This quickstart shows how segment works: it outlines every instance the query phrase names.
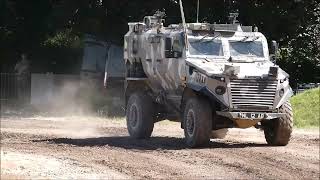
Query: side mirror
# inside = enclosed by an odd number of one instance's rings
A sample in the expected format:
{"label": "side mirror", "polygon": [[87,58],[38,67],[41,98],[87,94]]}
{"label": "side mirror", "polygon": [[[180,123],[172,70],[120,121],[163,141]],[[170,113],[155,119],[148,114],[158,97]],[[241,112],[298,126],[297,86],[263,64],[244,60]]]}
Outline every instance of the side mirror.
{"label": "side mirror", "polygon": [[270,53],[271,61],[275,63],[277,59],[276,57],[278,52],[278,47],[279,49],[278,44],[275,40],[272,40],[270,51]]}

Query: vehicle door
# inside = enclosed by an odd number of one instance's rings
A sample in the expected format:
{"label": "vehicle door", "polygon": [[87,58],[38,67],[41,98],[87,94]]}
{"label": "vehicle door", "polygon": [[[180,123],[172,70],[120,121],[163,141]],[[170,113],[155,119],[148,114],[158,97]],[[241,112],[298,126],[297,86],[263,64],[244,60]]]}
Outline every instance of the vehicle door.
{"label": "vehicle door", "polygon": [[182,60],[184,59],[181,59],[183,47],[182,43],[182,39],[178,36],[175,36],[171,37],[166,37],[162,39],[161,47],[162,49],[162,57],[157,59],[156,62],[156,71],[157,75],[161,78],[162,82],[162,86],[167,90],[173,90],[177,89],[178,85],[180,84],[180,80],[181,80],[179,76],[181,70],[180,65]]}

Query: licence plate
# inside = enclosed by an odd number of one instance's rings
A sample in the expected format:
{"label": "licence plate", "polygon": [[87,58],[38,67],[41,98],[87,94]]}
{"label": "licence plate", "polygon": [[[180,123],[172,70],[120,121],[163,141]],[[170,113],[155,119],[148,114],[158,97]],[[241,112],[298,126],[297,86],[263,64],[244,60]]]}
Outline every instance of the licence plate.
{"label": "licence plate", "polygon": [[239,113],[239,118],[242,119],[262,119],[266,118],[265,114],[263,113]]}

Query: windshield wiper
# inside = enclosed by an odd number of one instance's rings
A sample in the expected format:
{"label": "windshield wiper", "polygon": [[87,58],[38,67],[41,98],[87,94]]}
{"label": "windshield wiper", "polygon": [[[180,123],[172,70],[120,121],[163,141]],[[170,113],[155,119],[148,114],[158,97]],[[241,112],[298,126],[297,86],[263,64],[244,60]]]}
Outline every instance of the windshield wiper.
{"label": "windshield wiper", "polygon": [[200,40],[196,41],[197,42],[206,42],[211,41],[217,38],[218,37],[222,36],[219,34],[215,36],[208,40],[204,41],[203,40],[210,35],[208,33],[207,35],[201,38]]}
{"label": "windshield wiper", "polygon": [[210,41],[211,41],[221,36],[221,34],[219,34],[210,39]]}
{"label": "windshield wiper", "polygon": [[246,36],[241,40],[239,41],[243,42],[247,41],[246,42],[250,41],[250,42],[258,40],[260,37],[254,37],[253,39],[249,40],[248,41],[249,37],[250,36]]}
{"label": "windshield wiper", "polygon": [[258,37],[253,38],[252,41],[255,41],[259,39],[261,37],[256,36]]}
{"label": "windshield wiper", "polygon": [[209,34],[204,35],[201,39],[200,39],[194,42],[200,42],[206,38],[207,37],[211,35]]}
{"label": "windshield wiper", "polygon": [[246,41],[249,37],[250,36],[246,36],[241,40],[239,41],[243,42]]}

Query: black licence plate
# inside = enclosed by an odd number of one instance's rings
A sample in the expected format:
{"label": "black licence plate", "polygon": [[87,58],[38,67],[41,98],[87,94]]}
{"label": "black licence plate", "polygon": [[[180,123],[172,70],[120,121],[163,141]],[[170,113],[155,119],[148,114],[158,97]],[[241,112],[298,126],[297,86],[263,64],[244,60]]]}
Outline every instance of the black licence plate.
{"label": "black licence plate", "polygon": [[242,119],[262,119],[266,118],[266,115],[263,113],[239,113],[239,118]]}

